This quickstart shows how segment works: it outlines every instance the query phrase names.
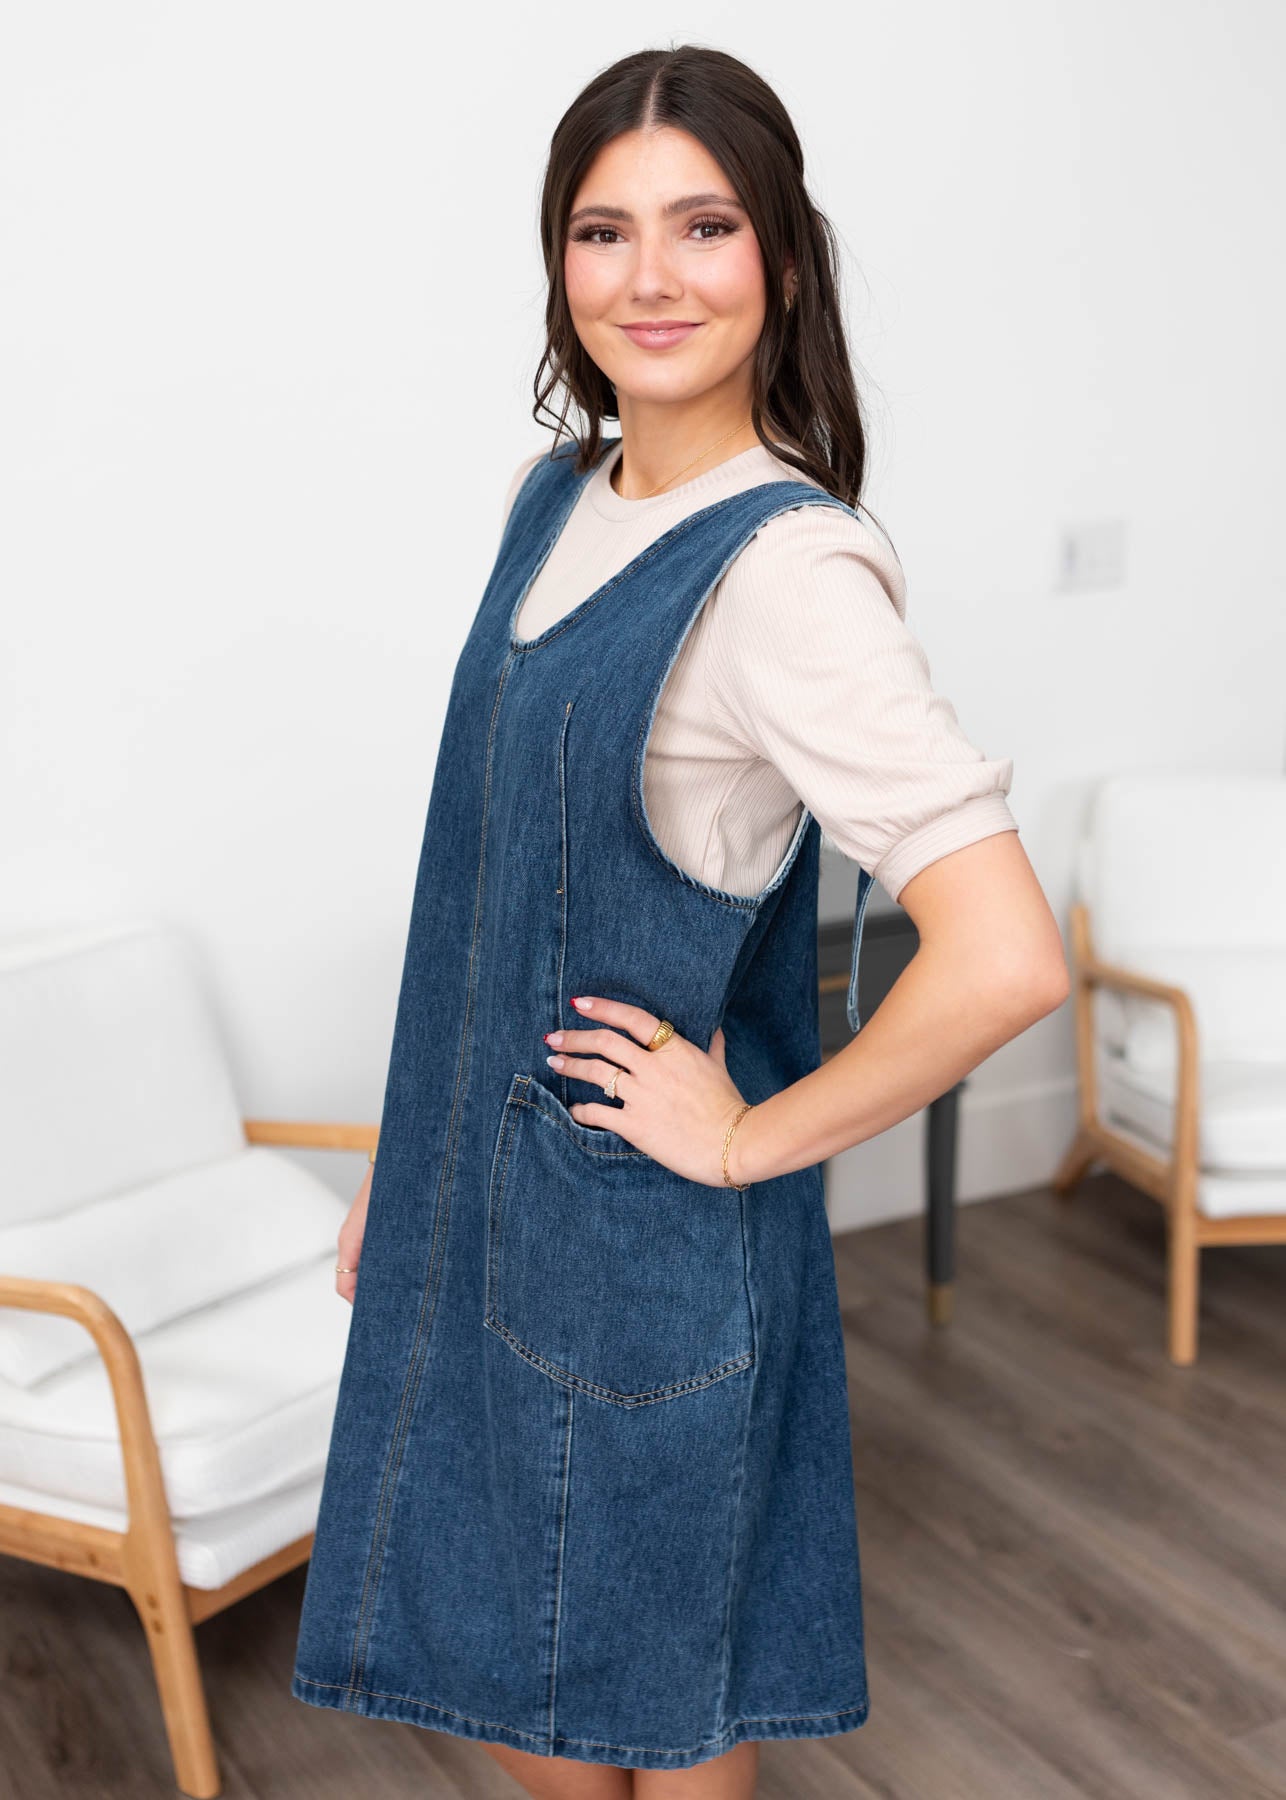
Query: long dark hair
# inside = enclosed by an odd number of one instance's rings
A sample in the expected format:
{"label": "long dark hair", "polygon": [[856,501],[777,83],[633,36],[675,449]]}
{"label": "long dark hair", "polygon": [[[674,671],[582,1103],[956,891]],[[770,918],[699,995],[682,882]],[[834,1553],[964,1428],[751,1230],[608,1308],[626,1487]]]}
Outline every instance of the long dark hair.
{"label": "long dark hair", "polygon": [[[578,441],[577,473],[586,473],[602,453],[602,420],[618,418],[614,388],[584,349],[573,325],[564,282],[564,253],[571,205],[586,172],[601,149],[621,133],[667,125],[681,128],[700,141],[724,169],[753,225],[766,272],[767,311],[753,362],[752,422],[763,445],[853,508],[859,505],[866,465],[866,434],[841,316],[839,267],[833,227],[806,191],[802,148],[788,113],[773,89],[741,60],[715,49],[686,45],[636,52],[596,75],[561,116],[551,142],[541,198],[541,239],[548,281],[546,312],[547,344],[535,377],[533,416],[553,418],[556,447],[564,432]],[[792,306],[786,310],[781,282],[789,251],[794,256],[797,282]],[[568,431],[567,416],[574,404],[585,418],[584,432]],[[547,404],[561,384],[564,394],[560,413]]]}

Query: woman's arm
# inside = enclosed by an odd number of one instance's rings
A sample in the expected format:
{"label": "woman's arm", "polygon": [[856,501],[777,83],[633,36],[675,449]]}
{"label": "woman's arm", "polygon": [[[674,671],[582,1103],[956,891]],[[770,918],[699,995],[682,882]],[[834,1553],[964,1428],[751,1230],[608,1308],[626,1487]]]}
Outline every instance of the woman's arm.
{"label": "woman's arm", "polygon": [[931,862],[902,887],[897,898],[916,926],[921,945],[883,1002],[850,1043],[814,1071],[753,1107],[733,1132],[728,1159],[729,1176],[736,1182],[761,1181],[817,1162],[877,1135],[943,1094],[999,1047],[1059,1006],[1069,995],[1069,979],[1059,928],[1015,830],[994,834]]}

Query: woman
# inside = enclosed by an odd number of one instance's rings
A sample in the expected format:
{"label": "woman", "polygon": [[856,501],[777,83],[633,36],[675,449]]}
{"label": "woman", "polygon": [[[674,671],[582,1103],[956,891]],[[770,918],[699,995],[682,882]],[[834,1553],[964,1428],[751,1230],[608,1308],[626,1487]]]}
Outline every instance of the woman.
{"label": "woman", "polygon": [[[843,1348],[819,1164],[918,1110],[1066,996],[1061,939],[1004,802],[1011,764],[986,762],[961,734],[902,618],[905,591],[893,549],[858,518],[865,440],[844,346],[829,228],[806,194],[795,131],[771,89],[735,58],[690,46],[628,57],[593,80],[558,124],[542,199],[550,339],[536,405],[565,390],[559,438],[517,469],[495,566],[454,675],[418,872],[375,1168],[339,1236],[338,1287],[355,1304],[291,1685],[300,1700],[475,1738],[532,1794],[574,1800],[749,1797],[761,1740],[828,1735],[860,1726],[868,1710]],[[822,824],[861,865],[855,935],[875,871],[916,922],[921,948],[871,1024],[819,1067],[816,951],[818,847]],[[580,438],[560,431],[573,400],[587,422]]]}

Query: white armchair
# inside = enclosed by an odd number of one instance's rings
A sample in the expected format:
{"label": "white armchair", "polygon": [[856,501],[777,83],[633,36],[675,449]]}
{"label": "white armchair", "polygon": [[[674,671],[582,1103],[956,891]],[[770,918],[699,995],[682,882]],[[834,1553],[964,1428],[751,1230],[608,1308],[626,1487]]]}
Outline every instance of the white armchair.
{"label": "white armchair", "polygon": [[[1286,778],[1267,774],[1153,774],[1110,777],[1097,790],[1081,847],[1072,917],[1073,985],[1080,1093],[1079,1127],[1054,1180],[1055,1191],[1067,1197],[1093,1163],[1103,1163],[1158,1200],[1166,1210],[1168,1254],[1168,1355],[1178,1365],[1196,1360],[1200,1251],[1216,1245],[1286,1242]],[[1208,871],[1221,866],[1237,872],[1211,907]]]}
{"label": "white armchair", "polygon": [[189,945],[173,928],[148,921],[0,943],[0,1117],[8,1167],[0,1198],[0,1550],[126,1588],[146,1630],[178,1787],[204,1800],[222,1789],[193,1639],[193,1625],[309,1558],[351,1309],[334,1291],[335,1240],[346,1206],[326,1185],[269,1146],[277,1143],[366,1149],[378,1136],[374,1126],[315,1126],[242,1120]]}

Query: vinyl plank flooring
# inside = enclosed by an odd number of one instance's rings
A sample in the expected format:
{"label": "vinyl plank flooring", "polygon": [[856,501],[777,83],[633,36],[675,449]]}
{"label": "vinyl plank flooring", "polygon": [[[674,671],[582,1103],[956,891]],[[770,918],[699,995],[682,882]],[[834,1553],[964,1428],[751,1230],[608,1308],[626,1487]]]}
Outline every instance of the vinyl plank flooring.
{"label": "vinyl plank flooring", "polygon": [[[918,1265],[900,1225],[836,1240],[846,1322],[864,1571],[871,1610],[872,1732],[881,1711],[881,1599],[901,1615],[921,1604],[919,1587],[933,1554],[907,1540],[908,1510],[949,1547],[954,1564],[937,1569],[943,1633],[960,1632],[962,1690],[1006,1676],[994,1699],[1085,1794],[1254,1800],[1286,1795],[1279,1725],[1286,1712],[1286,1534],[1274,1463],[1280,1449],[1281,1384],[1286,1264],[1277,1247],[1243,1247],[1205,1283],[1220,1299],[1207,1320],[1202,1362],[1179,1371],[1163,1355],[1164,1236],[1153,1230],[1154,1203],[1108,1179],[1087,1183],[1070,1208],[1041,1193],[962,1209],[956,1323],[937,1333],[924,1324]],[[1279,1305],[1239,1304],[1238,1291],[1250,1264],[1260,1293],[1279,1275]],[[1006,1637],[996,1638],[989,1612],[998,1600],[1011,1610]],[[1051,1645],[1071,1651],[1081,1663],[1059,1680]],[[1122,1217],[1132,1243],[1118,1268],[1111,1254]],[[1047,1718],[1045,1695],[1061,1690],[1061,1705]],[[1022,1650],[1021,1668],[1010,1669],[1010,1643]]]}

